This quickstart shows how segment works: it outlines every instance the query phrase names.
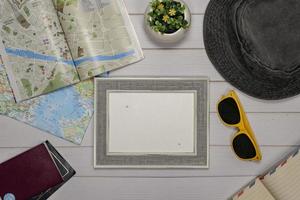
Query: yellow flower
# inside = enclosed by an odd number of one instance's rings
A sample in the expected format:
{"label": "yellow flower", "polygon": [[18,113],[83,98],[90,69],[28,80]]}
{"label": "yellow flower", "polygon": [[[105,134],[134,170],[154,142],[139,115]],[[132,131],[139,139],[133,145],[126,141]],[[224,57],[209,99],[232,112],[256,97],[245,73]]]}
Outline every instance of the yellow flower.
{"label": "yellow flower", "polygon": [[161,10],[165,7],[164,6],[162,3],[160,3],[157,8]]}
{"label": "yellow flower", "polygon": [[168,15],[164,15],[163,17],[163,21],[166,22],[168,21],[169,17]]}
{"label": "yellow flower", "polygon": [[169,10],[168,14],[171,16],[172,16],[176,15],[176,10],[173,8]]}

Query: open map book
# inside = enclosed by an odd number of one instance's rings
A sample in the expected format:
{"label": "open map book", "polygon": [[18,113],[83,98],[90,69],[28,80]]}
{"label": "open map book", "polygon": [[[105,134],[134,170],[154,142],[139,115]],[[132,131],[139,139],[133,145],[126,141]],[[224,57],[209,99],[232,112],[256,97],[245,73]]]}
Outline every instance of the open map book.
{"label": "open map book", "polygon": [[0,35],[2,39],[7,57],[7,61],[3,60],[12,90],[15,98],[17,102],[35,97],[104,73],[141,60],[143,56],[139,43],[123,2],[122,0],[2,0],[0,3]]}

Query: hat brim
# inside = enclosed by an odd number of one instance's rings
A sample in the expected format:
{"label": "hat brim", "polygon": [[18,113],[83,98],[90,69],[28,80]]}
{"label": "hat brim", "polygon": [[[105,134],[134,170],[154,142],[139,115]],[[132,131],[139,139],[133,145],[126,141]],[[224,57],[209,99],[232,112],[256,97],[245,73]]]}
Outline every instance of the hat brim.
{"label": "hat brim", "polygon": [[235,33],[232,21],[232,9],[237,1],[235,0],[211,0],[206,10],[204,21],[203,33],[205,48],[209,58],[217,70],[223,77],[227,81],[235,87],[245,93],[251,96],[262,99],[270,100],[274,100],[286,98],[294,96],[300,93],[300,73],[289,77],[284,77],[276,79],[278,77],[268,74],[263,74],[262,70],[259,75],[257,70],[252,71],[250,70],[257,67],[257,63],[253,63],[246,61],[241,50],[237,39]]}

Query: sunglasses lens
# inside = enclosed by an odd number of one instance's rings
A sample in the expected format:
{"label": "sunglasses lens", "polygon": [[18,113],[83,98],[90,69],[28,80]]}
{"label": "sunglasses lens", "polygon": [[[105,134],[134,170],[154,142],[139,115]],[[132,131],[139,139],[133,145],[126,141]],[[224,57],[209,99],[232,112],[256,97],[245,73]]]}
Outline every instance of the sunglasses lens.
{"label": "sunglasses lens", "polygon": [[253,144],[249,138],[246,134],[242,133],[235,137],[233,141],[233,148],[235,152],[237,155],[238,156],[243,159],[250,159],[255,157],[256,156],[256,152],[255,148]]}
{"label": "sunglasses lens", "polygon": [[238,107],[236,102],[233,98],[229,97],[231,98],[227,98],[221,101],[218,106],[218,111],[220,116],[224,122],[231,125],[238,124],[240,121],[240,115]]}

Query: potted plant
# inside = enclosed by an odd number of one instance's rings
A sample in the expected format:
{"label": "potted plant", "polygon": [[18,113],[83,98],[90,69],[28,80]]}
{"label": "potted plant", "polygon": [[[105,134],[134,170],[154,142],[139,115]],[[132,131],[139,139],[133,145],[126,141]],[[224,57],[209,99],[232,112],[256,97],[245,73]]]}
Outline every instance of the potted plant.
{"label": "potted plant", "polygon": [[178,41],[184,37],[191,23],[191,15],[189,9],[185,3],[181,0],[152,0],[146,10],[145,15],[145,28],[148,34],[158,42],[169,43],[173,43]]}

